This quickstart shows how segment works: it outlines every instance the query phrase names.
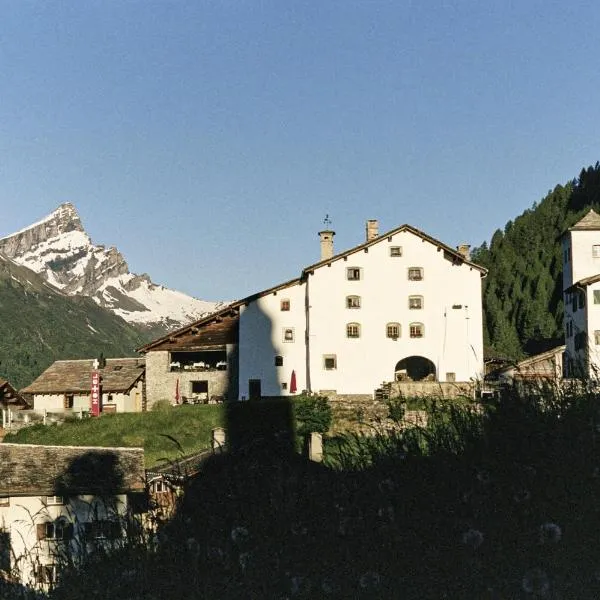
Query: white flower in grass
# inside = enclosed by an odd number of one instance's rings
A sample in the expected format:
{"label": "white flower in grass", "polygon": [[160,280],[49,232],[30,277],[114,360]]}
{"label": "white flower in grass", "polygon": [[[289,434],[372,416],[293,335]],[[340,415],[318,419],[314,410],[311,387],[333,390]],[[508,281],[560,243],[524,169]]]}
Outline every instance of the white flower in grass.
{"label": "white flower in grass", "polygon": [[538,597],[545,597],[550,590],[550,581],[548,575],[541,568],[534,568],[525,573],[522,580],[522,587],[525,592],[529,594],[533,594]]}
{"label": "white flower in grass", "polygon": [[361,588],[366,589],[374,589],[378,588],[381,582],[381,577],[378,572],[373,571],[369,571],[360,576],[359,583]]}
{"label": "white flower in grass", "polygon": [[551,522],[547,522],[540,526],[539,533],[540,543],[545,544],[554,544],[560,542],[562,535],[562,531],[559,525]]}
{"label": "white flower in grass", "polygon": [[249,537],[249,532],[245,527],[241,526],[237,526],[232,529],[231,534],[231,538],[234,544],[241,544],[245,542]]}
{"label": "white flower in grass", "polygon": [[482,545],[484,541],[484,536],[482,532],[474,528],[470,528],[462,534],[462,543],[467,547],[474,550],[478,549]]}

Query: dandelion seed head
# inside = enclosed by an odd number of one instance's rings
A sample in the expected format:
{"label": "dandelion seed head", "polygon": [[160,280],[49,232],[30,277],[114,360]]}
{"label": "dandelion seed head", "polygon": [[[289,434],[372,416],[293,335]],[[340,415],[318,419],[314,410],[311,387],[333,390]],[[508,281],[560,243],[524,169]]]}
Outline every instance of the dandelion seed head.
{"label": "dandelion seed head", "polygon": [[236,544],[241,544],[245,542],[249,537],[249,533],[247,529],[242,526],[237,526],[232,529],[231,534],[231,540]]}
{"label": "dandelion seed head", "polygon": [[470,528],[462,534],[462,543],[467,547],[474,550],[478,549],[482,545],[484,541],[484,536],[482,532],[474,528]]}
{"label": "dandelion seed head", "polygon": [[541,524],[539,531],[539,535],[540,543],[545,544],[551,544],[560,542],[562,535],[562,531],[559,525],[551,522]]}
{"label": "dandelion seed head", "polygon": [[539,568],[534,568],[525,573],[522,580],[522,588],[526,593],[535,595],[539,597],[543,597],[547,595],[550,590],[550,581],[546,572]]}

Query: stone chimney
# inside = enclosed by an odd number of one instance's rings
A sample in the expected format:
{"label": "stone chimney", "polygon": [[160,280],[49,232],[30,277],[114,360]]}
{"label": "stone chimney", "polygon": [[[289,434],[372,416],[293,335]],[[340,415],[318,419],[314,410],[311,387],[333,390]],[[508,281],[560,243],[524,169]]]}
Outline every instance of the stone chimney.
{"label": "stone chimney", "polygon": [[374,219],[371,219],[366,221],[366,243],[378,237],[379,233],[379,229],[378,220]]}
{"label": "stone chimney", "polygon": [[325,260],[333,257],[334,254],[333,239],[335,232],[331,230],[323,230],[318,233],[320,240],[320,251],[321,253],[320,260]]}
{"label": "stone chimney", "polygon": [[470,253],[470,247],[472,247],[468,244],[464,243],[457,246],[457,250],[459,254],[463,256],[463,257],[466,261],[470,261],[471,260]]}

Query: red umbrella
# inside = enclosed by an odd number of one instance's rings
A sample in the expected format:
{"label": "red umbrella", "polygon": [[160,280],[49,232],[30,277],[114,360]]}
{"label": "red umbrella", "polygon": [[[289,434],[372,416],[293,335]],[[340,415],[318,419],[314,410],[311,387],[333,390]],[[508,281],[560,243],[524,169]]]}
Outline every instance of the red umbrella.
{"label": "red umbrella", "polygon": [[296,393],[297,389],[297,385],[296,378],[295,370],[293,370],[291,374],[290,389],[290,393]]}
{"label": "red umbrella", "polygon": [[179,404],[180,402],[179,383],[179,377],[176,382],[175,399],[175,404]]}

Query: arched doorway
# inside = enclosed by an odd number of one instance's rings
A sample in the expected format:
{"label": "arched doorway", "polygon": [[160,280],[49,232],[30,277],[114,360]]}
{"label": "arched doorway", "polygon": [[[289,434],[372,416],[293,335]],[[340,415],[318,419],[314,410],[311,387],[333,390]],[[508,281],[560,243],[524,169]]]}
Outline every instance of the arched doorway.
{"label": "arched doorway", "polygon": [[437,381],[435,364],[430,360],[421,356],[409,356],[399,361],[395,366],[394,379],[397,381]]}

